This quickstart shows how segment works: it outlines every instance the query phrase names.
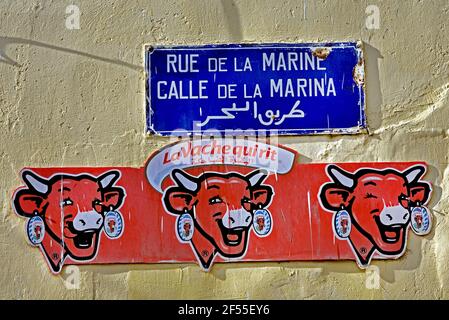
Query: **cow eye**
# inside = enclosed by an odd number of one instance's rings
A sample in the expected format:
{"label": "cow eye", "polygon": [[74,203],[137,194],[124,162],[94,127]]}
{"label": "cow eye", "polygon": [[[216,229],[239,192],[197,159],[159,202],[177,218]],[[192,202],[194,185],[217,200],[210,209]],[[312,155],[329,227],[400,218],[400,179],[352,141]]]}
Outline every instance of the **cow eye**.
{"label": "cow eye", "polygon": [[250,199],[246,197],[243,197],[241,201],[242,203],[243,208],[248,211],[251,211],[251,208],[252,204]]}
{"label": "cow eye", "polygon": [[216,196],[209,199],[209,204],[214,204],[221,203],[224,201],[218,196]]}
{"label": "cow eye", "polygon": [[65,207],[66,206],[74,204],[72,203],[74,202],[70,199],[69,198],[62,200],[60,204],[61,207]]}
{"label": "cow eye", "polygon": [[399,200],[408,200],[408,197],[406,196],[407,195],[401,194],[399,198]]}
{"label": "cow eye", "polygon": [[367,193],[365,196],[365,200],[366,199],[372,198],[375,199],[379,198],[371,193]]}
{"label": "cow eye", "polygon": [[101,213],[103,208],[102,209],[102,204],[100,200],[96,199],[95,199],[92,204],[93,204],[93,208],[98,212]]}
{"label": "cow eye", "polygon": [[399,201],[403,207],[407,208],[409,205],[409,201],[410,199],[408,197],[403,194],[402,193],[399,197]]}

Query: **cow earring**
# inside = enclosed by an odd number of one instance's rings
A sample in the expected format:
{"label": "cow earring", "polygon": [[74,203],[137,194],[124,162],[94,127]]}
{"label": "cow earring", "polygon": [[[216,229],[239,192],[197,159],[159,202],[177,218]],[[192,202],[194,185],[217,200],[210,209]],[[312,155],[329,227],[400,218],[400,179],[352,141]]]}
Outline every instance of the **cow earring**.
{"label": "cow earring", "polygon": [[112,207],[110,209],[105,215],[103,226],[104,231],[106,235],[109,239],[115,239],[119,238],[122,234],[123,233],[124,225],[123,218],[120,212],[115,210],[114,211]]}
{"label": "cow earring", "polygon": [[192,216],[188,212],[186,209],[185,211],[182,215],[178,216],[177,220],[176,229],[178,237],[180,241],[187,242],[191,240],[193,236],[194,232],[194,222]]}
{"label": "cow earring", "polygon": [[28,238],[29,241],[32,245],[37,246],[42,242],[45,235],[45,224],[43,220],[38,214],[36,211],[34,216],[28,220],[26,227],[27,234]]}
{"label": "cow earring", "polygon": [[342,209],[337,212],[334,216],[333,225],[334,231],[338,238],[343,239],[344,239],[348,238],[351,231],[351,227],[352,225],[350,216],[347,210],[345,210],[342,206]]}
{"label": "cow earring", "polygon": [[411,212],[411,226],[414,233],[418,235],[425,235],[429,233],[431,229],[431,216],[428,209],[424,206],[420,205],[419,201],[416,207],[412,207]]}
{"label": "cow earring", "polygon": [[257,236],[262,237],[269,235],[272,229],[272,219],[271,215],[269,211],[260,207],[261,208],[257,209],[254,213],[253,220],[253,228]]}

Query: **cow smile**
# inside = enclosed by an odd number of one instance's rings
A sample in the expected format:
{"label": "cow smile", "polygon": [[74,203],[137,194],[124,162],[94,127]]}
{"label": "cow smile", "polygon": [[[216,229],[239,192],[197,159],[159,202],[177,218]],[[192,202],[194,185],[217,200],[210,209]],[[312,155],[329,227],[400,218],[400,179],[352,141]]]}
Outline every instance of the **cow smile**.
{"label": "cow smile", "polygon": [[95,234],[95,232],[93,231],[84,231],[86,232],[81,232],[76,235],[73,239],[74,243],[76,247],[82,249],[91,247],[93,242],[93,237]]}
{"label": "cow smile", "polygon": [[217,222],[219,226],[222,236],[224,243],[228,246],[235,246],[239,245],[242,241],[245,232],[248,228],[241,227],[233,228],[226,228],[223,224],[221,219],[220,218]]}
{"label": "cow smile", "polygon": [[405,224],[386,225],[381,222],[379,217],[375,216],[375,220],[379,229],[382,240],[387,243],[395,243],[399,241],[400,239],[405,226]]}

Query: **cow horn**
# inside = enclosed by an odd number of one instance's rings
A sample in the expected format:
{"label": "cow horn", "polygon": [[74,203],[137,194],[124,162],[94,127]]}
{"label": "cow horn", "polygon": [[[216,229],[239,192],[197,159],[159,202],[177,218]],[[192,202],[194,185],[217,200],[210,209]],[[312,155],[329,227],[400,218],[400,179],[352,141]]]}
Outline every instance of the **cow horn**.
{"label": "cow horn", "polygon": [[48,192],[49,188],[46,179],[41,177],[33,172],[29,170],[22,172],[22,177],[27,186],[32,189],[40,193],[45,194]]}
{"label": "cow horn", "polygon": [[117,181],[120,176],[120,174],[119,172],[114,170],[115,171],[110,171],[98,177],[97,179],[103,190],[104,189],[110,187]]}
{"label": "cow horn", "polygon": [[263,169],[258,169],[249,173],[246,177],[248,180],[251,186],[254,186],[260,184],[266,179],[268,175],[268,171]]}
{"label": "cow horn", "polygon": [[354,179],[352,175],[352,174],[347,172],[335,165],[329,165],[327,169],[328,173],[333,180],[338,183],[348,188],[352,188],[354,185]]}
{"label": "cow horn", "polygon": [[408,183],[412,183],[418,181],[424,173],[425,172],[425,168],[421,165],[417,165],[406,169],[403,173]]}
{"label": "cow horn", "polygon": [[194,177],[179,169],[176,169],[172,171],[172,178],[178,185],[179,186],[183,187],[188,190],[193,192],[197,190],[198,184],[195,177]]}

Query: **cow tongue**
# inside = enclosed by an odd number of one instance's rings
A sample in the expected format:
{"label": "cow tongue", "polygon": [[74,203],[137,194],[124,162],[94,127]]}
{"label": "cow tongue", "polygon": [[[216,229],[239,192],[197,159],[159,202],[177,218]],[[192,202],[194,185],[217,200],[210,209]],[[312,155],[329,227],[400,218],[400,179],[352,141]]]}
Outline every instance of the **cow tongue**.
{"label": "cow tongue", "polygon": [[228,234],[227,237],[228,240],[231,241],[237,241],[239,238],[240,237],[236,234]]}
{"label": "cow tongue", "polygon": [[400,228],[397,227],[392,230],[388,230],[384,231],[385,237],[386,237],[388,241],[395,241],[399,238],[400,234]]}
{"label": "cow tongue", "polygon": [[395,231],[385,231],[385,235],[389,238],[395,238],[397,234],[397,232]]}

